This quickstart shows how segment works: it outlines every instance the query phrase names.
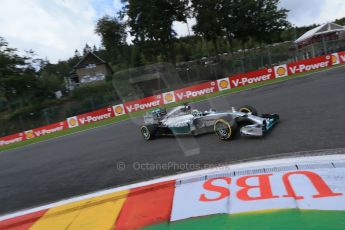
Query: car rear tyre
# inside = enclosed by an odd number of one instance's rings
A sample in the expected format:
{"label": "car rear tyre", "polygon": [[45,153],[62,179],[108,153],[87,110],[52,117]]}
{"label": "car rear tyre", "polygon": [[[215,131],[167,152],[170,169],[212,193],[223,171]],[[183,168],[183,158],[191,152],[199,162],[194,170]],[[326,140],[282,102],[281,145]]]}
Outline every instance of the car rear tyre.
{"label": "car rear tyre", "polygon": [[156,136],[157,131],[157,127],[153,125],[146,125],[141,127],[141,133],[144,139],[148,141],[151,140],[153,140]]}
{"label": "car rear tyre", "polygon": [[220,140],[228,140],[232,139],[235,135],[237,128],[237,123],[234,121],[229,121],[228,119],[224,118],[217,120],[214,125],[214,130],[216,134]]}
{"label": "car rear tyre", "polygon": [[252,113],[252,115],[257,116],[258,114],[257,110],[253,107],[248,105],[244,105],[246,106],[242,106],[239,110],[240,112],[247,113]]}

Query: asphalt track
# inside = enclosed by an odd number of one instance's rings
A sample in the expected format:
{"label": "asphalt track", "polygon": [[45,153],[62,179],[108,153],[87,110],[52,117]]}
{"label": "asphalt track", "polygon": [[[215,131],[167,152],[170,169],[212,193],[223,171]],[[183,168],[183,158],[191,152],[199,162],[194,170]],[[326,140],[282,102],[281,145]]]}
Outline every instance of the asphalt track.
{"label": "asphalt track", "polygon": [[[192,105],[192,107],[203,109],[214,108],[220,110],[247,104],[253,105],[262,113],[275,112],[280,114],[281,121],[265,138],[256,138],[240,137],[228,142],[219,141],[215,135],[211,134],[198,137],[182,137],[178,138],[166,137],[149,142],[143,140],[139,131],[140,119],[135,119],[74,134],[0,153],[0,214],[19,210],[102,189],[150,179],[173,174],[183,171],[200,169],[211,164],[221,164],[253,159],[278,156],[283,153],[324,149],[341,148],[345,147],[345,67],[334,69],[291,80],[204,101]],[[154,168],[152,164],[164,164],[159,166]],[[138,169],[140,163],[143,169]]]}

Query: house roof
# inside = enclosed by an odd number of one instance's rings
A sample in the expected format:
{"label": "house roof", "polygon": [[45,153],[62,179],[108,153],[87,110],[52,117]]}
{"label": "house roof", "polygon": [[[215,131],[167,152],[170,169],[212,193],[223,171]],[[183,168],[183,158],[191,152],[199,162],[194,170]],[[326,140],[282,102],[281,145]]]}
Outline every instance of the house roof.
{"label": "house roof", "polygon": [[296,40],[295,43],[299,43],[304,41],[312,37],[317,35],[326,34],[332,32],[345,31],[345,27],[339,25],[335,23],[326,23],[319,26],[308,31]]}
{"label": "house roof", "polygon": [[90,52],[87,53],[87,54],[83,56],[81,60],[73,67],[74,69],[80,67],[80,66],[85,60],[85,59],[91,55],[95,57],[95,58],[99,60],[100,63],[98,64],[106,64],[106,62],[95,54],[96,53]]}
{"label": "house roof", "polygon": [[94,64],[105,64],[111,71],[112,73],[113,71],[112,69],[107,62],[102,59],[94,53],[92,52],[88,52],[87,54],[83,56],[83,57],[73,68],[73,70],[80,68],[81,68],[85,67],[82,65],[85,60],[90,56],[92,56],[98,60],[98,62]]}

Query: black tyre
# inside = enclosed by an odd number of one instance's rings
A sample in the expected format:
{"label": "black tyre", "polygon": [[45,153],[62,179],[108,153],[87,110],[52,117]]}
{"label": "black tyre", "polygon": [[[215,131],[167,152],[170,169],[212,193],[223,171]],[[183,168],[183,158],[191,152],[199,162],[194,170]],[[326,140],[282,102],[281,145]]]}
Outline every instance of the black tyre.
{"label": "black tyre", "polygon": [[249,105],[245,105],[245,106],[240,107],[239,111],[245,113],[253,113],[251,114],[257,116],[258,114],[257,110],[253,107]]}
{"label": "black tyre", "polygon": [[231,120],[227,118],[222,118],[215,121],[214,128],[215,134],[217,135],[220,140],[228,140],[232,139],[235,135],[237,130],[237,123],[233,120]]}
{"label": "black tyre", "polygon": [[157,131],[157,127],[154,125],[145,125],[141,127],[141,133],[144,139],[148,141],[149,140],[153,140],[156,136]]}

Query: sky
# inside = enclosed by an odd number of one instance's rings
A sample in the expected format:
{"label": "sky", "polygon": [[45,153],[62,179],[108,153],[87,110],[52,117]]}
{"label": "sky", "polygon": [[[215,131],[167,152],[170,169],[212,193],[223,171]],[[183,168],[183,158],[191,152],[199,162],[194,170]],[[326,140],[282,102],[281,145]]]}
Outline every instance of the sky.
{"label": "sky", "polygon": [[[33,50],[41,58],[47,58],[50,62],[55,63],[59,60],[64,60],[74,55],[75,48],[81,50],[85,44],[100,46],[101,42],[99,36],[94,33],[94,30],[97,19],[107,14],[113,15],[120,10],[122,6],[119,0],[0,0],[0,36],[5,38],[9,43],[10,47],[15,47],[21,52],[28,50]],[[331,21],[335,19],[345,17],[345,0],[281,0],[280,6],[289,10],[288,19],[293,25],[301,26],[317,23],[323,23]],[[183,23],[174,23],[174,28],[179,36],[183,36],[188,35],[188,25],[190,29],[196,20],[190,19],[187,24]]]}

